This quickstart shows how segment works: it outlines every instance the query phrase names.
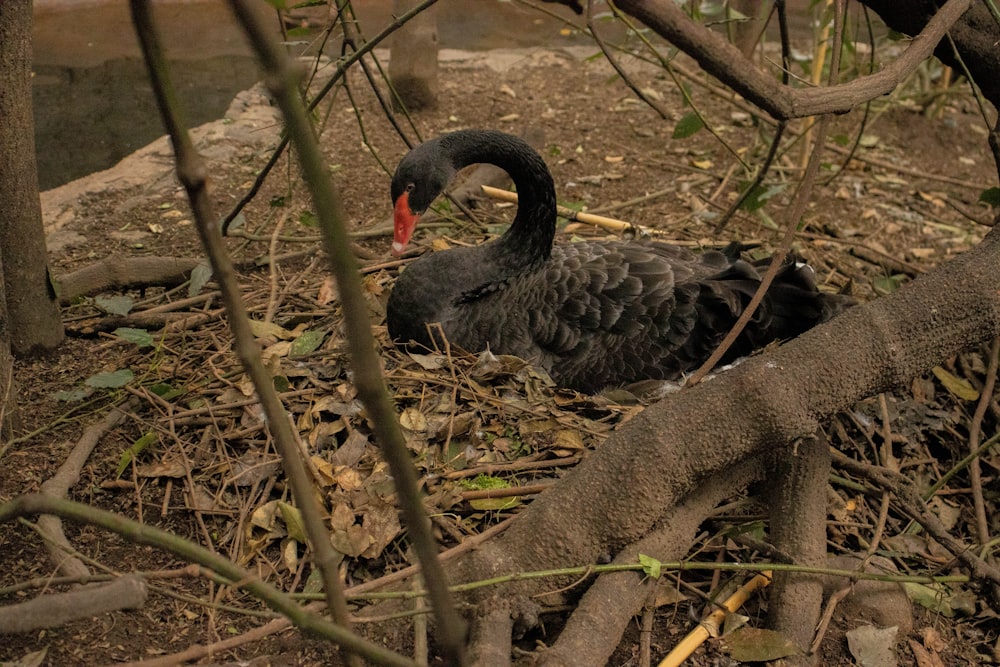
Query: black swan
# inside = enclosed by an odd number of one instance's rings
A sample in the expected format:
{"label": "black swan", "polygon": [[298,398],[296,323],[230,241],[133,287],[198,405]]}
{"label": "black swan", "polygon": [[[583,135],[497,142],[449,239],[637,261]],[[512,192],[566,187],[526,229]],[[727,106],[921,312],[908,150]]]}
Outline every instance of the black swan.
{"label": "black swan", "polygon": [[[518,213],[504,235],[479,247],[459,247],[423,256],[401,272],[387,303],[387,327],[392,340],[432,348],[441,330],[451,343],[473,353],[484,350],[518,356],[546,370],[558,385],[586,392],[647,379],[674,379],[700,365],[718,345],[751,298],[761,280],[756,265],[737,258],[738,252],[709,251],[698,254],[660,242],[604,240],[553,244],[557,215],[554,182],[544,160],[522,139],[496,131],[466,130],[447,134],[418,146],[402,159],[390,184],[394,210],[394,254],[403,253],[419,218],[463,166],[488,162],[509,172],[519,195]],[[789,339],[836,314],[851,302],[847,297],[818,292],[811,267],[790,261],[780,272],[754,316],[723,361],[744,356],[774,340]]]}

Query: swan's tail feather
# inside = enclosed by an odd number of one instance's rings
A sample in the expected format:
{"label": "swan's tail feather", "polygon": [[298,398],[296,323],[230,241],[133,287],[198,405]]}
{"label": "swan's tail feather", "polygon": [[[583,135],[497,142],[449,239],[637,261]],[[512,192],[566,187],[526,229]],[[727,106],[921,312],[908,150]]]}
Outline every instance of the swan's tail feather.
{"label": "swan's tail feather", "polygon": [[[827,321],[855,303],[851,297],[823,292],[818,289],[812,267],[793,260],[786,263],[779,271],[760,305],[743,331],[722,360],[725,363],[746,355],[774,341],[794,338],[820,323]],[[691,359],[704,358],[719,344],[746,308],[760,284],[762,273],[770,259],[754,264],[737,259],[725,270],[703,281],[697,302],[698,320],[685,348]]]}

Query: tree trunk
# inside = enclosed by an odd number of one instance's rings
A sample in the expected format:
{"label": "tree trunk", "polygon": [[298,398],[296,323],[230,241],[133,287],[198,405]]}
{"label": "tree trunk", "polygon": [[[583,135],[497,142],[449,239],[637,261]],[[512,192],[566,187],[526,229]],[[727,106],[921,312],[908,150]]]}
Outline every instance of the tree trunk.
{"label": "tree trunk", "polygon": [[[432,8],[424,11],[411,20],[393,35],[389,67],[390,81],[397,95],[393,97],[393,105],[398,112],[400,103],[409,111],[436,107],[438,91],[438,40],[435,10]],[[393,7],[394,15],[398,16],[412,9],[418,3],[414,0],[394,0]]]}
{"label": "tree trunk", "polygon": [[766,27],[766,21],[771,9],[771,2],[763,2],[759,0],[730,0],[730,7],[732,11],[742,14],[745,18],[730,24],[730,38],[733,43],[747,59],[751,59],[753,53]]}
{"label": "tree trunk", "polygon": [[[985,97],[1000,109],[1000,49],[997,44],[998,26],[987,4],[976,2],[949,31],[949,39],[941,40],[934,53],[943,62],[961,72],[966,66],[970,75]],[[939,3],[932,0],[918,0],[902,3],[891,0],[860,0],[862,4],[872,9],[890,28],[910,36],[918,34],[938,10]],[[956,57],[952,42],[957,47],[962,57],[960,62]]]}
{"label": "tree trunk", "polygon": [[[17,394],[14,384],[13,361],[11,353],[9,325],[5,303],[3,284],[0,280],[0,453],[6,448],[7,441],[12,437],[18,426],[17,417]],[[3,267],[2,256],[0,256],[0,275],[3,275]]]}
{"label": "tree trunk", "polygon": [[0,233],[0,251],[4,272],[8,333],[13,352],[21,357],[53,349],[63,341],[63,330],[55,294],[49,276],[39,195],[34,138],[31,77],[32,53],[31,45],[32,3],[28,0],[2,0],[0,4],[0,133]]}

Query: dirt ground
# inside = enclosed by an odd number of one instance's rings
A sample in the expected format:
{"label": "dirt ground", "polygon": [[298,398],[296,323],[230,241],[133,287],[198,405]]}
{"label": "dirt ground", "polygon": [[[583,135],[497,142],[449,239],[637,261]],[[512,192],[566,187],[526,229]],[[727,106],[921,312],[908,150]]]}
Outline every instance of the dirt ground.
{"label": "dirt ground", "polygon": [[[2,453],[0,500],[35,490],[56,471],[84,430],[128,397],[136,400],[122,423],[101,437],[70,497],[197,540],[290,592],[314,591],[308,556],[272,509],[289,495],[245,377],[231,348],[218,295],[209,282],[200,301],[186,302],[188,286],[104,292],[133,299],[130,317],[152,308],[202,320],[153,333],[154,345],[140,348],[112,332],[128,320],[110,316],[108,303],[87,296],[65,306],[68,341],[53,357],[17,365],[22,436]],[[467,126],[543,132],[542,152],[554,174],[561,203],[644,225],[685,243],[758,242],[763,254],[781,240],[777,227],[804,159],[804,140],[791,143],[767,182],[775,191],[763,210],[739,214],[718,237],[712,229],[746,177],[734,154],[753,166],[761,163],[773,128],[746,106],[688,79],[696,105],[718,137],[703,131],[683,140],[671,136],[687,110],[674,83],[658,69],[630,62],[638,86],[668,111],[663,120],[599,62],[569,51],[523,50],[484,61],[452,54],[444,61],[439,108],[412,116],[423,138]],[[479,378],[471,360],[455,360],[453,368],[478,378],[474,384],[395,351],[385,338],[382,310],[398,265],[388,256],[389,173],[406,150],[362,77],[356,73],[317,114],[326,154],[361,261],[387,371],[428,496],[444,517],[434,523],[445,549],[496,524],[531,499],[500,503],[468,500],[475,471],[509,470],[495,476],[516,484],[553,483],[566,468],[523,463],[569,460],[598,445],[606,434],[642,405],[621,392],[591,398],[560,391],[521,371]],[[803,222],[794,250],[814,265],[824,289],[849,292],[864,301],[891,290],[977,243],[990,216],[976,198],[996,179],[982,119],[966,87],[937,88],[931,67],[891,96],[836,120],[836,147],[827,153],[823,178]],[[241,270],[245,301],[258,329],[284,400],[311,454],[330,465],[322,493],[340,538],[348,587],[408,565],[405,535],[399,528],[384,466],[379,462],[351,383],[336,300],[312,225],[312,211],[294,168],[283,158],[240,221],[241,237],[228,241]],[[4,639],[0,660],[12,662],[34,651],[47,650],[43,665],[89,665],[148,660],[237,637],[267,621],[264,608],[244,594],[186,570],[178,558],[90,527],[67,524],[67,536],[96,572],[146,572],[152,591],[144,607]],[[201,256],[182,189],[166,179],[85,193],[49,225],[60,241],[50,260],[57,278],[106,257]],[[952,381],[983,382],[988,354],[978,349],[886,398],[894,444],[905,471],[931,483],[964,455],[975,402],[948,391]],[[949,666],[992,662],[1000,627],[990,606],[974,597],[950,617],[917,607],[912,631],[896,647],[902,664],[913,664],[922,649]],[[57,574],[36,532],[26,523],[0,528],[0,589],[7,604],[69,586],[50,581]],[[216,664],[259,657],[257,664],[324,665],[337,661],[329,647],[286,631],[205,656]],[[871,539],[879,507],[844,486],[831,488],[830,552],[863,551]],[[247,142],[212,155],[212,194],[220,217],[247,191],[269,152]],[[875,398],[842,415],[830,428],[832,442],[852,455],[871,460],[883,436],[880,404]],[[660,608],[654,621],[653,658],[658,661],[690,627],[703,602],[689,593]],[[752,525],[762,508],[749,501],[706,524],[701,558],[728,558],[743,549],[724,537],[727,527]],[[963,471],[939,498],[955,532],[975,542],[968,476]],[[950,562],[929,545],[898,541],[879,551],[912,572],[951,571]],[[479,242],[484,231],[463,221],[418,229],[418,247]],[[850,618],[827,633],[825,664],[852,664],[845,637]],[[85,379],[126,368],[135,376],[123,389],[87,389]],[[639,664],[638,621],[611,664]],[[997,461],[991,453],[983,458],[986,499],[994,517]],[[718,639],[692,657],[692,664],[731,664]],[[297,355],[283,347],[307,330],[323,333],[319,347]],[[561,621],[558,612],[546,617],[544,631],[523,639],[522,649],[551,641]],[[484,207],[485,232],[498,232],[511,207]],[[154,443],[125,460],[122,456],[147,432]],[[907,522],[892,514],[885,533],[899,538]],[[684,576],[696,588],[708,593],[710,576]],[[980,428],[987,437],[996,431],[996,414],[988,413]],[[746,614],[757,624],[767,601],[754,601]]]}

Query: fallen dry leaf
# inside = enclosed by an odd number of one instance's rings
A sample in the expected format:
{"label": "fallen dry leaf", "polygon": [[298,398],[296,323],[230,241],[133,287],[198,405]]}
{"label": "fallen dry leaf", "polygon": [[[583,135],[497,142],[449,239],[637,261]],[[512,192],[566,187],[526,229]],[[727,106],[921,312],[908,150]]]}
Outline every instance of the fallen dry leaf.
{"label": "fallen dry leaf", "polygon": [[936,652],[929,651],[919,643],[911,639],[908,643],[914,655],[916,667],[945,667],[944,663]]}

